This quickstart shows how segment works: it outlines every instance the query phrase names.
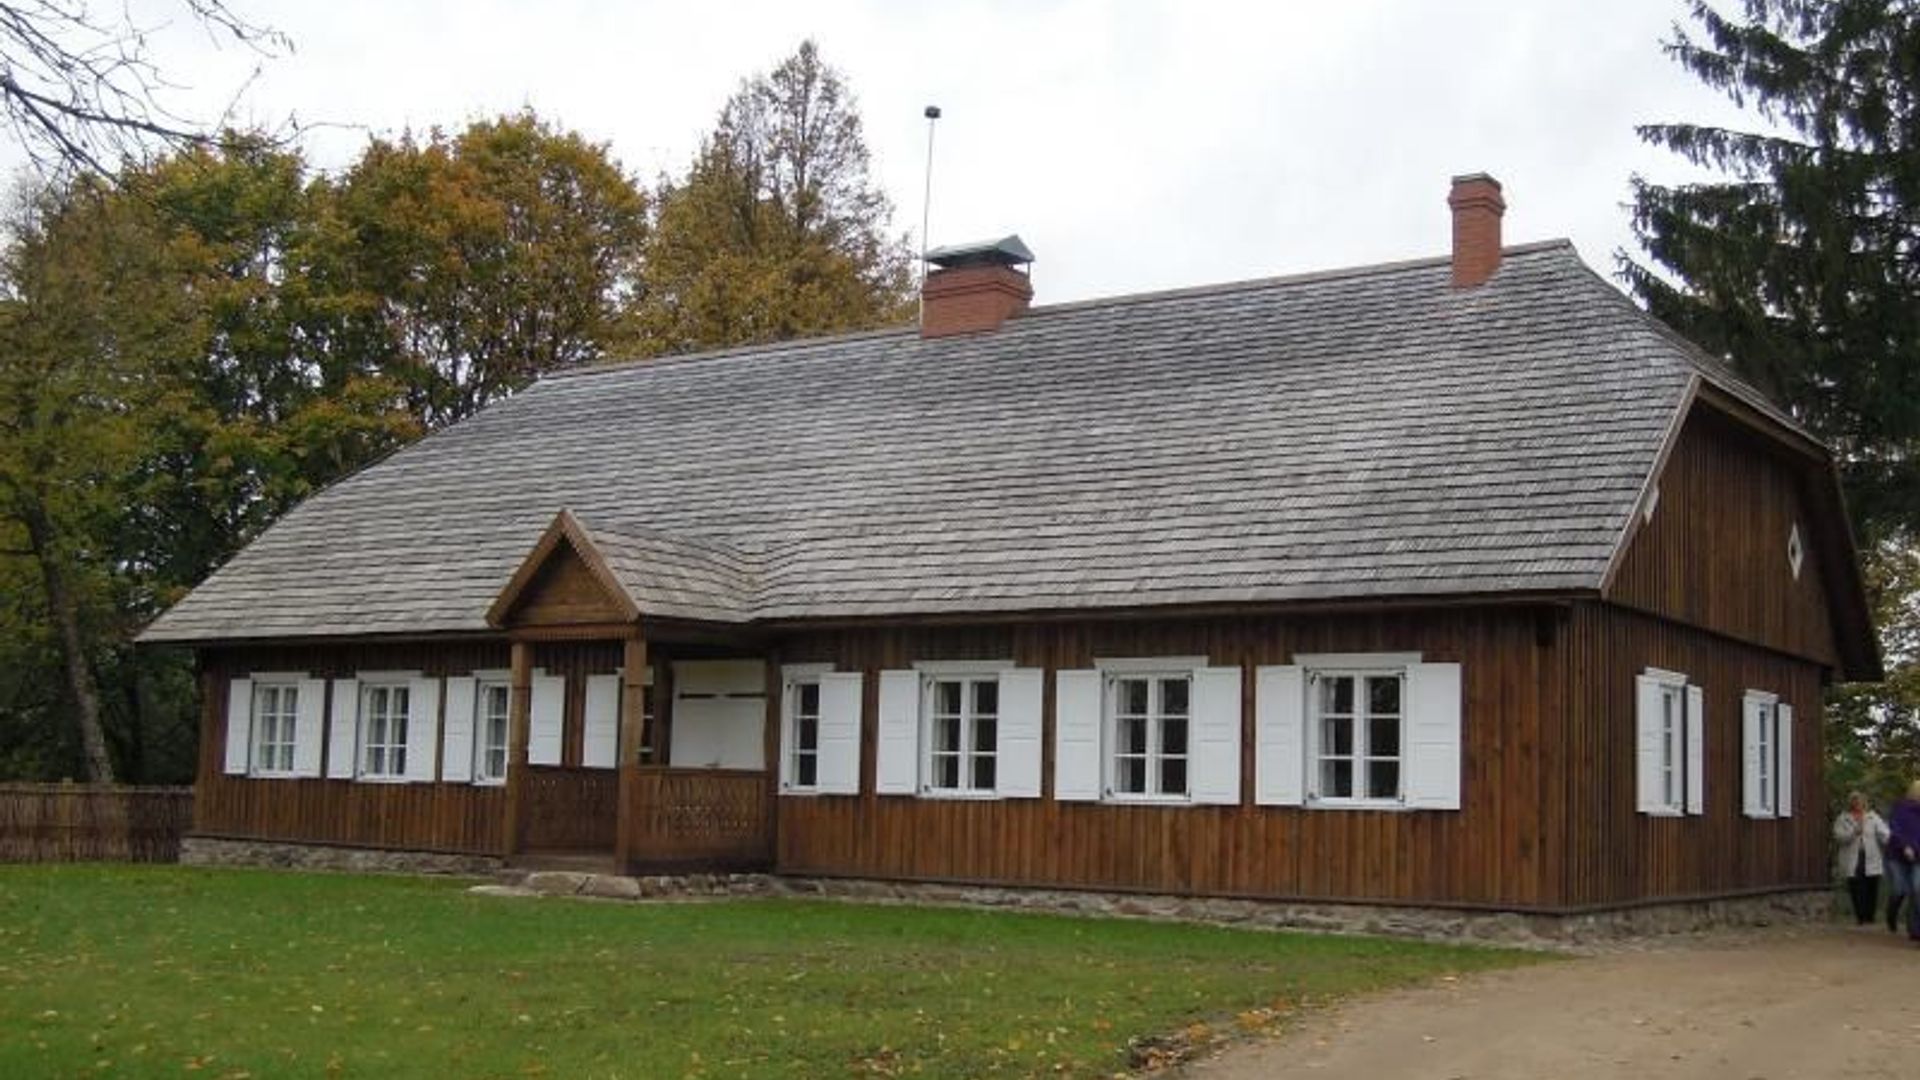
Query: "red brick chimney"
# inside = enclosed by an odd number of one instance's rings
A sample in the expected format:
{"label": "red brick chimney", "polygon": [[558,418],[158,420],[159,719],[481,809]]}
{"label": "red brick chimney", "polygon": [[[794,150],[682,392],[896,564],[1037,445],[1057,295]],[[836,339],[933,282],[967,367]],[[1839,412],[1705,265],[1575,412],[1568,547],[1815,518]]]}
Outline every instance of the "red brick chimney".
{"label": "red brick chimney", "polygon": [[932,338],[996,330],[1008,319],[1026,310],[1033,295],[1030,276],[1023,268],[1033,261],[1033,255],[1016,234],[996,241],[939,248],[925,255],[930,266],[922,285],[921,337]]}
{"label": "red brick chimney", "polygon": [[1466,288],[1480,285],[1493,276],[1500,266],[1502,255],[1501,222],[1505,207],[1500,183],[1485,172],[1454,176],[1448,202],[1452,212],[1452,282],[1455,287]]}

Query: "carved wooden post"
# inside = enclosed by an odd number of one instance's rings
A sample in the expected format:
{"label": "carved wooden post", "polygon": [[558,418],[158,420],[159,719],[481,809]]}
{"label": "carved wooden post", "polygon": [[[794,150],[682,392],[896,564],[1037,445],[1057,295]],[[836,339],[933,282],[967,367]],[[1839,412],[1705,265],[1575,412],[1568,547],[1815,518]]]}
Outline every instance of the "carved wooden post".
{"label": "carved wooden post", "polygon": [[511,665],[509,709],[509,739],[505,799],[504,854],[510,857],[521,851],[524,826],[524,807],[527,776],[532,692],[532,645],[524,641],[513,641],[511,648]]}
{"label": "carved wooden post", "polygon": [[619,730],[618,789],[616,862],[619,870],[623,873],[634,859],[634,804],[639,784],[639,756],[646,737],[644,703],[645,683],[648,667],[647,644],[637,629],[624,643],[621,707]]}

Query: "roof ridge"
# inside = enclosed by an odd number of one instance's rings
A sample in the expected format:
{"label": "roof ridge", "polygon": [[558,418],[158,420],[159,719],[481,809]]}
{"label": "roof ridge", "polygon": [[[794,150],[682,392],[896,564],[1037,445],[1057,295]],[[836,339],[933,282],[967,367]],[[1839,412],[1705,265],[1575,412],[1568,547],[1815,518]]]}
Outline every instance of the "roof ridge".
{"label": "roof ridge", "polygon": [[918,327],[905,324],[894,326],[793,338],[776,341],[719,347],[691,352],[612,359],[540,374],[533,385],[552,380],[570,379],[616,373],[639,367],[666,366],[739,358],[745,355],[769,355],[787,351],[904,334],[914,331]]}
{"label": "roof ridge", "polygon": [[[1164,299],[1215,295],[1376,275],[1449,265],[1453,256],[1443,254],[1262,277],[1113,295],[1038,306],[1030,309],[1020,318]],[[1502,247],[1503,256],[1522,256],[1558,249],[1574,250],[1573,242],[1565,237]]]}
{"label": "roof ridge", "polygon": [[[1021,319],[1165,299],[1207,296],[1376,275],[1450,264],[1451,254],[1445,254],[1195,285],[1110,295],[1034,306],[1017,317]],[[792,350],[912,333],[918,327],[909,324],[654,356],[614,359],[541,374],[535,383],[616,373],[638,367],[672,365],[771,355]],[[1575,250],[1570,238],[1556,238],[1502,247],[1503,257],[1522,256],[1558,249]]]}

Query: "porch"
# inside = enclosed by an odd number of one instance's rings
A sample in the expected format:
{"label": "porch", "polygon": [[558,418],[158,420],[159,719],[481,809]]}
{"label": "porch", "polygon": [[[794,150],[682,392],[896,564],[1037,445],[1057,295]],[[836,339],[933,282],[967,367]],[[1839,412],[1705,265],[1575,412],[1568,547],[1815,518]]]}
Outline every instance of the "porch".
{"label": "porch", "polygon": [[[524,865],[575,863],[596,867],[610,865],[627,872],[669,872],[699,870],[760,870],[771,864],[773,828],[770,792],[764,770],[641,766],[635,769],[626,798],[622,799],[620,771],[528,765],[525,780],[526,818],[517,849],[508,861]],[[629,829],[625,845],[620,840],[623,819]]]}
{"label": "porch", "polygon": [[773,861],[775,779],[767,764],[776,756],[773,665],[753,636],[709,608],[683,609],[684,586],[671,589],[674,602],[662,602],[657,581],[639,581],[615,571],[632,563],[628,548],[654,539],[588,528],[562,510],[497,599],[487,617],[511,642],[502,853],[510,865],[571,863],[612,868],[616,873],[767,869]]}

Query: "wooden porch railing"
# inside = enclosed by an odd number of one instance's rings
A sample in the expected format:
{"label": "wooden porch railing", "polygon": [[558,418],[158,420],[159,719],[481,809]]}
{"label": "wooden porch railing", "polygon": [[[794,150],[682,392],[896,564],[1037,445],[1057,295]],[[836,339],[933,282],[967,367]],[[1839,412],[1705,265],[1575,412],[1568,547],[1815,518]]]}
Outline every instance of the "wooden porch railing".
{"label": "wooden porch railing", "polygon": [[618,806],[618,770],[537,766],[527,766],[524,803],[526,819],[522,836],[526,851],[582,851],[611,852],[615,844]]}
{"label": "wooden porch railing", "polygon": [[649,767],[640,769],[629,812],[633,815],[633,847],[629,858],[638,866],[659,868],[690,867],[742,869],[764,866],[771,860],[771,812],[766,774],[762,771]]}

